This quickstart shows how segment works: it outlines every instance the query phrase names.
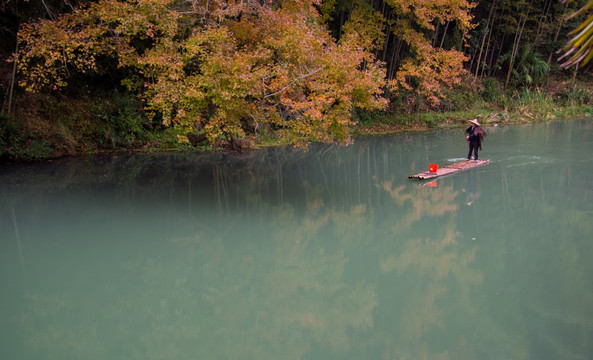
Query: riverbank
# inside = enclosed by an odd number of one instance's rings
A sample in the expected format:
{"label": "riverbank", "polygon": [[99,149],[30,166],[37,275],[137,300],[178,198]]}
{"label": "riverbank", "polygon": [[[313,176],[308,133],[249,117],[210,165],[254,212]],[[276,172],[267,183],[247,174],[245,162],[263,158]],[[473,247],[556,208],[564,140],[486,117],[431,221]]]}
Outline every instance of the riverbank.
{"label": "riverbank", "polygon": [[564,107],[558,108],[553,112],[548,113],[538,117],[534,114],[537,110],[529,107],[525,108],[523,112],[484,110],[474,112],[464,111],[457,111],[445,114],[439,113],[427,113],[401,116],[397,118],[392,118],[388,116],[384,119],[369,123],[363,122],[354,127],[353,133],[357,135],[374,135],[407,131],[418,131],[429,130],[437,128],[454,128],[467,126],[467,120],[477,118],[482,125],[487,126],[497,126],[502,124],[509,125],[571,119],[578,119],[593,116],[593,106],[587,104],[586,106]]}
{"label": "riverbank", "polygon": [[530,123],[569,119],[575,119],[593,116],[593,88],[585,82],[572,86],[566,81],[556,81],[541,89],[522,89],[499,94],[489,100],[481,98],[467,99],[467,106],[456,104],[456,110],[444,111],[427,111],[419,113],[393,113],[373,114],[367,113],[359,114],[357,118],[357,124],[354,129],[354,133],[364,135],[416,130],[427,130],[437,128],[450,128],[467,126],[467,119],[478,118],[483,125]]}
{"label": "riverbank", "polygon": [[[120,152],[189,151],[209,152],[214,151],[241,151],[285,144],[269,132],[230,142],[224,140],[211,144],[182,128],[164,127],[158,119],[148,120],[142,116],[135,100],[128,95],[114,92],[106,94],[96,94],[92,97],[53,97],[37,94],[26,94],[20,97],[14,116],[10,117],[0,115],[0,162],[42,160],[62,157]],[[416,103],[411,108],[408,102],[401,102],[382,112],[372,112],[356,111],[353,116],[354,124],[351,128],[352,137],[408,131],[419,131],[440,128],[465,127],[468,119],[477,118],[484,125],[528,123],[593,116],[593,90],[587,81],[572,86],[566,81],[556,81],[545,87],[502,92],[482,90],[478,92],[460,89],[454,92],[438,110],[430,110]]]}

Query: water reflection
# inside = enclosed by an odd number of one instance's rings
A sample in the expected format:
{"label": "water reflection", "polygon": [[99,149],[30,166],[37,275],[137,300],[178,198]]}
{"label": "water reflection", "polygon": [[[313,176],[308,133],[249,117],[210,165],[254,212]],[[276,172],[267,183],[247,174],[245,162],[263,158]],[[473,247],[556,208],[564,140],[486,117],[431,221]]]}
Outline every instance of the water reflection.
{"label": "water reflection", "polygon": [[183,154],[127,155],[73,159],[41,164],[8,166],[0,169],[0,226],[4,235],[0,247],[0,286],[2,290],[0,337],[0,356],[13,359],[194,358],[268,359],[473,359],[496,358],[528,359],[586,358],[591,351],[593,292],[590,238],[593,233],[589,168],[593,160],[571,157],[593,143],[591,121],[498,129],[490,133],[483,155],[492,158],[489,166],[437,180],[436,187],[406,179],[428,163],[443,163],[466,151],[454,130],[361,140],[351,147],[314,146],[307,153],[281,148],[243,155],[218,154],[204,155]]}

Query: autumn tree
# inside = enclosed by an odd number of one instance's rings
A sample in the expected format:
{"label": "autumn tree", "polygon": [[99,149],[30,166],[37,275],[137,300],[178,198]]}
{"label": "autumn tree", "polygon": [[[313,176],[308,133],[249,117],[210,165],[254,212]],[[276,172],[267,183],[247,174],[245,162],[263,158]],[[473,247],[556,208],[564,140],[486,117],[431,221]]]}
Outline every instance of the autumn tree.
{"label": "autumn tree", "polygon": [[344,40],[338,44],[327,32],[317,8],[318,1],[219,1],[103,0],[80,8],[55,20],[44,20],[24,26],[20,34],[19,70],[24,75],[20,84],[30,91],[51,90],[56,91],[66,86],[73,76],[88,73],[107,74],[115,69],[102,67],[104,59],[115,59],[117,68],[127,70],[123,83],[143,101],[151,114],[161,116],[164,124],[185,127],[188,131],[201,130],[213,141],[220,138],[231,140],[266,131],[297,144],[313,140],[349,142],[350,111],[355,107],[374,109],[383,108],[386,102],[381,96],[385,76],[384,69],[360,43],[353,40]]}
{"label": "autumn tree", "polygon": [[[465,0],[415,1],[389,0],[379,1],[357,0],[349,2],[350,8],[340,1],[328,1],[324,11],[331,14],[326,16],[337,19],[341,36],[348,36],[353,33],[365,47],[374,52],[376,57],[387,63],[388,84],[391,90],[397,92],[404,89],[414,94],[419,94],[427,98],[432,105],[438,104],[443,95],[442,90],[458,84],[465,72],[464,63],[469,58],[463,53],[469,30],[473,28],[470,10],[476,5]],[[444,38],[452,38],[449,33],[458,35],[459,42],[446,42]],[[334,4],[334,12],[328,11],[329,3]]]}
{"label": "autumn tree", "polygon": [[390,83],[393,88],[402,88],[410,90],[415,90],[426,96],[430,102],[438,104],[439,100],[442,96],[442,89],[458,84],[461,80],[461,75],[465,73],[464,62],[469,59],[463,54],[463,48],[454,48],[446,49],[439,45],[433,44],[429,35],[432,31],[438,38],[437,25],[443,26],[453,24],[460,33],[463,41],[472,27],[471,18],[469,11],[476,5],[464,0],[445,0],[429,2],[419,1],[388,0],[387,3],[397,10],[400,15],[394,26],[394,33],[401,37],[404,43],[408,45],[411,55],[403,61],[394,79]]}

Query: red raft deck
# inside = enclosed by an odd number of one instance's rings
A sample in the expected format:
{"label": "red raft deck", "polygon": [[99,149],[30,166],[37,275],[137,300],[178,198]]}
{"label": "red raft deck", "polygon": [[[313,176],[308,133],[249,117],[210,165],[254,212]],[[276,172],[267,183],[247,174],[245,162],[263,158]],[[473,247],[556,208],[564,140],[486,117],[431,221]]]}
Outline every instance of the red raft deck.
{"label": "red raft deck", "polygon": [[427,171],[423,172],[413,175],[409,176],[410,179],[420,179],[420,180],[436,178],[438,177],[455,173],[470,169],[481,165],[485,165],[491,161],[487,159],[482,160],[474,160],[468,161],[466,160],[451,164],[441,168],[437,168],[436,171]]}

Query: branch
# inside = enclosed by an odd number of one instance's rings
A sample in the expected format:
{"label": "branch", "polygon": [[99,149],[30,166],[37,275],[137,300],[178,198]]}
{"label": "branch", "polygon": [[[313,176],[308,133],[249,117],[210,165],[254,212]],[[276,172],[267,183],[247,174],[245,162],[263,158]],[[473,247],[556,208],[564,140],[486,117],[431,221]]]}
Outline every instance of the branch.
{"label": "branch", "polygon": [[283,92],[290,87],[295,83],[300,80],[313,75],[322,70],[326,67],[324,66],[321,67],[310,72],[306,74],[303,74],[298,77],[285,86],[279,90],[273,93],[266,95],[264,95],[264,99],[274,96],[282,92]]}

